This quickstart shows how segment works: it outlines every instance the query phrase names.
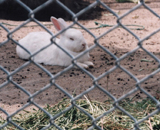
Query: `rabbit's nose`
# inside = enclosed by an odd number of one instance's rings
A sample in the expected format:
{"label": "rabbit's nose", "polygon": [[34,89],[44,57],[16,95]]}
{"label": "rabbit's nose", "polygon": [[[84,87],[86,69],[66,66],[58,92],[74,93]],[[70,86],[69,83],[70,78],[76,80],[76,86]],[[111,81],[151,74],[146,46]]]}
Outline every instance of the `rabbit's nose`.
{"label": "rabbit's nose", "polygon": [[84,47],[87,45],[84,43],[81,45]]}

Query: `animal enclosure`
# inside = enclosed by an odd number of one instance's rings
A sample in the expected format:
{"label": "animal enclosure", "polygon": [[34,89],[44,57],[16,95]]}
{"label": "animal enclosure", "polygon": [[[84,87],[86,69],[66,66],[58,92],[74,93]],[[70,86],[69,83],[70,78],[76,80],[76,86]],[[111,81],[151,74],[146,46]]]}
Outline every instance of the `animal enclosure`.
{"label": "animal enclosure", "polygon": [[[15,21],[0,19],[0,116],[4,118],[5,122],[0,122],[0,129],[6,129],[10,124],[18,129],[26,129],[13,120],[19,113],[23,113],[25,111],[41,110],[48,118],[48,123],[36,129],[66,129],[56,123],[57,118],[75,108],[88,117],[90,122],[86,129],[105,129],[103,125],[104,117],[109,117],[112,112],[118,109],[122,116],[127,116],[128,120],[132,120],[132,125],[129,125],[127,129],[144,129],[143,124],[144,123],[159,114],[160,108],[159,98],[160,86],[160,33],[159,34],[160,28],[160,2],[156,1],[152,1],[149,3],[145,3],[141,0],[141,4],[129,3],[119,3],[106,0],[91,0],[89,5],[75,13],[68,8],[64,3],[58,0],[49,0],[34,9],[30,9],[21,0],[14,0],[18,5],[27,11],[27,18],[23,21]],[[40,21],[36,19],[36,13],[53,3],[57,4],[70,15],[72,20],[66,21],[70,28],[75,28],[81,31],[89,46],[89,48],[74,58],[68,52],[64,52],[72,58],[72,64],[66,67],[58,66],[52,66],[35,63],[32,59],[33,54],[30,56],[30,60],[23,60],[18,57],[16,53],[16,46],[20,44],[17,42],[29,33],[39,31],[43,31],[50,32],[52,38],[59,37],[59,35],[51,23],[47,21]],[[129,101],[133,101],[137,102],[144,99],[151,100],[154,105],[154,109],[148,113],[146,113],[144,117],[135,117],[128,110],[123,107],[123,103]],[[105,104],[111,104],[111,108],[104,108],[104,111],[98,115],[93,115],[84,109],[78,102],[80,100],[85,100],[87,96],[89,106],[94,101],[102,102]],[[53,106],[61,101],[66,98],[69,103],[66,108],[56,114],[52,114],[44,108],[47,104]],[[77,65],[77,60],[87,52],[90,52],[90,59],[93,63],[95,67],[91,68],[85,69]],[[159,123],[151,122],[152,127],[148,126],[148,130],[159,126]],[[92,10],[85,18],[84,20],[78,19],[90,10]],[[123,119],[119,117],[115,117],[121,123]],[[54,44],[52,40],[50,44]],[[133,105],[129,107],[132,109]]]}

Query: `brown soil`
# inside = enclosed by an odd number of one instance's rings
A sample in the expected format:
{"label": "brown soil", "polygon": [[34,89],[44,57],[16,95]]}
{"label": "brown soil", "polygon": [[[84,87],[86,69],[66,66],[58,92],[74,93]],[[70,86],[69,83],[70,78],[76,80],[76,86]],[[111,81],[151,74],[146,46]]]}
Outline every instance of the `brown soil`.
{"label": "brown soil", "polygon": [[[21,70],[17,73],[13,74],[12,77],[7,77],[7,75],[4,71],[0,70],[0,86],[4,83],[9,79],[12,81],[0,89],[0,107],[7,111],[10,114],[21,108],[25,104],[27,103],[29,96],[22,91],[22,90],[15,86],[12,82],[16,83],[31,94],[34,94],[39,91],[43,88],[50,83],[50,77],[38,67],[32,63]],[[125,30],[121,28],[117,28],[99,39],[99,43],[118,58],[123,56],[127,53],[136,48],[138,40],[135,37]],[[146,77],[157,69],[160,64],[143,50],[139,49],[127,57],[126,57],[120,61],[120,66],[131,72],[134,76],[140,80]],[[111,94],[117,98],[118,98],[135,88],[136,81],[130,76],[120,68],[118,66],[115,70],[108,75],[97,81],[97,83]],[[74,96],[80,94],[89,88],[93,86],[93,81],[91,77],[81,70],[74,68],[64,73],[56,79],[56,83],[60,86],[70,94]],[[159,28],[160,28],[160,20],[148,10],[142,7],[141,7],[128,15],[122,19],[122,23],[126,25],[127,24],[142,25],[146,28],[143,30],[130,30],[133,32],[141,39],[142,39]],[[97,47],[90,51],[91,58],[89,59],[95,64],[94,68],[88,69],[88,72],[92,74],[97,78],[102,75],[109,70],[112,70],[115,66],[116,60],[111,56],[99,47]],[[11,73],[19,67],[23,65],[27,62],[19,58],[16,54],[15,50],[16,44],[10,41],[0,47],[0,68],[1,66]],[[53,85],[41,93],[35,96],[34,100],[37,104],[41,106],[45,106],[45,104],[53,105],[64,98],[68,98],[63,92]],[[140,86],[153,96],[159,99],[160,83],[160,74],[158,73],[147,80],[141,83]],[[101,17],[93,20],[80,20],[79,22],[87,28],[96,27],[94,21],[105,24],[115,25],[117,20],[115,16],[109,14],[108,11],[101,11]],[[143,47],[160,59],[160,41],[159,32],[143,42]],[[120,16],[127,12],[131,8],[137,4],[131,3],[114,3],[107,4]],[[24,27],[17,31],[13,35],[13,39],[18,41],[20,39],[25,36],[30,32],[37,31],[44,31],[41,27],[38,26],[34,27]],[[103,102],[111,98],[102,91],[96,87],[86,95],[92,100],[97,100]],[[44,67],[54,75],[60,72],[66,68],[57,66],[51,66],[41,65]],[[154,11],[160,15],[160,2],[155,1],[146,4]],[[104,28],[95,29],[89,30],[97,37],[105,32],[111,28],[106,27]],[[85,38],[88,42],[89,46],[92,46],[94,44],[94,40],[92,36],[83,30],[82,31]],[[141,99],[147,96],[140,91],[135,92],[127,98],[136,96],[136,99]],[[5,30],[0,27],[0,42],[6,41],[7,34]],[[18,25],[24,22],[22,21],[18,22],[16,21],[4,20],[0,20],[0,22],[7,23],[13,25]],[[47,28],[51,30],[55,33],[55,29],[52,25],[48,25]],[[3,25],[10,30],[14,29],[14,26]],[[36,24],[31,22],[27,25],[34,25]],[[41,22],[47,24],[51,22]],[[72,23],[68,20],[68,24]],[[131,28],[137,28],[136,26]]]}

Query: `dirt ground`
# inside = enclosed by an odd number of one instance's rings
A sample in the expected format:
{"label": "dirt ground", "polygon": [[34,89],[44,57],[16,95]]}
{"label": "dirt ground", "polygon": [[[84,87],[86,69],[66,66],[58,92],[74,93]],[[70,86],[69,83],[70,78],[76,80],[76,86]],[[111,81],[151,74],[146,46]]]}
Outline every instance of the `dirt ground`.
{"label": "dirt ground", "polygon": [[[125,30],[121,28],[117,28],[99,39],[99,43],[119,58],[123,56],[130,51],[136,48],[138,40],[135,37]],[[153,72],[157,69],[159,65],[157,61],[150,56],[142,49],[139,49],[127,57],[120,61],[120,65],[133,74],[137,78],[140,80],[144,78]],[[50,82],[50,77],[44,72],[34,64],[31,64],[12,76],[12,80],[21,86],[31,94],[33,94],[40,90]],[[117,67],[117,69],[109,74],[98,81],[98,84],[109,92],[114,96],[118,98],[135,88],[136,81],[121,69]],[[160,19],[154,15],[149,11],[143,7],[141,7],[128,15],[121,20],[124,25],[130,24],[131,25],[141,25],[146,28],[142,30],[130,30],[133,32],[141,39],[142,39],[159,28],[160,28]],[[93,82],[91,78],[84,72],[78,69],[72,69],[66,72],[56,79],[56,83],[72,95],[76,95],[80,94],[84,91],[91,87]],[[26,102],[27,104],[28,96],[24,92],[16,87],[12,83],[8,83],[5,87],[0,88],[0,107],[7,111],[10,114],[21,108]],[[97,78],[115,66],[115,59],[98,47],[97,47],[90,51],[90,61],[94,62],[94,67],[87,70]],[[26,62],[18,57],[15,50],[16,45],[10,41],[4,45],[0,47],[0,66],[4,67],[7,71],[12,72]],[[66,95],[54,86],[51,86],[50,88],[37,95],[34,100],[37,104],[41,106],[45,106],[46,104],[53,105],[64,98],[68,98]],[[104,24],[115,25],[117,20],[115,16],[111,15],[107,10],[101,11],[101,16],[92,20],[80,20],[79,22],[87,28],[96,27],[94,23],[95,21]],[[142,83],[141,82],[141,86],[149,93],[157,98],[160,98],[160,73],[158,73]],[[143,42],[143,47],[160,59],[160,34],[157,33]],[[17,41],[25,36],[30,32],[39,31],[43,31],[43,29],[38,26],[31,27],[30,25],[35,25],[35,23],[30,22],[28,27],[24,27],[17,31],[13,35],[13,39]],[[127,12],[131,8],[137,4],[131,3],[112,3],[107,5],[110,7],[120,16]],[[97,88],[93,89],[95,90],[90,91],[87,95],[91,100],[95,100],[104,102],[110,98],[103,92]],[[160,16],[160,2],[154,1],[146,4],[154,11]],[[44,67],[54,75],[66,68],[57,66],[51,66],[41,65]],[[106,27],[104,28],[94,29],[90,30],[95,36],[99,36],[111,28],[112,27]],[[90,47],[94,44],[94,40],[92,36],[88,33],[83,30],[81,30]],[[140,91],[139,91],[127,97],[130,98],[134,97],[137,99],[141,99],[147,96]],[[0,69],[0,85],[7,81],[7,74]],[[6,40],[7,34],[5,30],[0,27],[0,43]],[[18,25],[24,22],[22,21],[0,20],[0,22],[7,23],[11,25]],[[45,26],[56,34],[55,28],[51,25]],[[10,30],[14,29],[16,26],[3,25]],[[41,22],[44,24],[51,24],[51,22]],[[131,28],[138,28],[135,26],[131,26]],[[71,20],[66,22],[70,24]],[[93,13],[92,15],[97,14]]]}

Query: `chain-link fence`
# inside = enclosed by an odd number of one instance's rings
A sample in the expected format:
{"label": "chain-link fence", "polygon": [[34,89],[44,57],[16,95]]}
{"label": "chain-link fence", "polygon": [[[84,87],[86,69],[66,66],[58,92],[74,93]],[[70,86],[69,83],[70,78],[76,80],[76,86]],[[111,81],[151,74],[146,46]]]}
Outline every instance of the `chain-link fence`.
{"label": "chain-link fence", "polygon": [[[18,68],[11,72],[10,72],[2,66],[0,64],[0,69],[7,75],[7,79],[4,83],[0,84],[0,89],[5,87],[7,84],[11,83],[26,94],[28,95],[28,102],[22,107],[13,113],[9,114],[0,106],[1,113],[2,111],[7,117],[7,122],[0,126],[0,129],[5,128],[9,123],[15,126],[19,129],[24,129],[17,125],[12,119],[13,116],[22,111],[30,105],[32,104],[44,112],[50,119],[49,124],[43,127],[42,129],[47,129],[54,125],[58,129],[63,129],[53,121],[63,114],[68,111],[75,107],[85,114],[90,118],[92,122],[92,126],[86,129],[103,129],[96,122],[116,109],[118,109],[127,115],[134,123],[134,129],[140,129],[139,124],[158,113],[160,110],[160,102],[146,91],[146,90],[141,87],[141,83],[142,83],[155,75],[160,71],[160,67],[154,71],[147,76],[139,80],[136,76],[119,64],[123,59],[132,54],[139,49],[141,49],[154,59],[154,60],[158,62],[158,67],[160,64],[160,59],[143,47],[142,43],[147,39],[159,32],[160,28],[155,31],[147,36],[145,38],[141,39],[134,33],[124,25],[123,25],[121,21],[123,18],[142,6],[152,13],[154,15],[160,19],[160,16],[147,6],[143,0],[133,8],[121,16],[121,17],[110,8],[104,3],[100,0],[96,0],[91,4],[82,10],[75,14],[68,8],[62,3],[58,0],[49,0],[40,6],[33,10],[32,10],[21,1],[19,0],[14,1],[24,8],[28,13],[28,19],[20,25],[16,26],[11,32],[4,24],[0,23],[0,27],[5,30],[8,34],[6,40],[0,43],[0,47],[6,45],[10,40],[23,48],[29,55],[30,53],[15,40],[11,37],[15,32],[26,25],[32,21],[34,22],[44,29],[51,35],[52,35],[51,44],[43,48],[34,54],[30,55],[30,60]],[[57,4],[72,16],[73,24],[66,28],[68,29],[76,25],[77,25],[90,34],[94,39],[94,45],[91,46],[86,50],[81,53],[75,57],[68,52],[62,47],[57,44],[56,45],[66,53],[72,60],[72,64],[67,67],[63,70],[55,75],[49,71],[42,65],[35,62],[32,57],[35,56],[43,50],[48,47],[52,44],[55,44],[54,39],[57,36],[62,33],[64,30],[55,35],[51,33],[49,29],[48,29],[35,18],[34,15],[35,13],[44,8],[53,2],[57,3]],[[79,23],[78,18],[89,10],[93,8],[98,5],[102,6],[102,7],[107,10],[117,18],[117,24],[99,36],[97,37],[88,29],[86,27]],[[133,50],[130,51],[118,58],[116,55],[111,52],[106,48],[99,43],[99,41],[102,37],[116,29],[116,28],[121,27],[136,38],[138,40],[137,47]],[[26,90],[20,85],[15,82],[12,77],[21,70],[29,65],[31,63],[33,63],[47,74],[50,78],[50,83],[42,88],[42,89],[38,91],[33,94],[30,93]],[[106,54],[108,54],[115,59],[115,66],[105,72],[101,76],[96,77],[86,69],[82,67],[77,63],[77,59],[81,57],[96,47],[100,47]],[[90,77],[93,81],[92,86],[84,91],[80,94],[74,97],[63,88],[56,83],[56,79],[61,75],[65,73],[75,66],[80,69]],[[104,77],[108,75],[117,69],[118,67],[128,75],[134,79],[136,83],[134,87],[131,91],[117,99],[97,82]],[[128,112],[119,105],[119,102],[126,98],[137,91],[141,91],[156,103],[157,109],[149,114],[144,118],[138,120],[134,117]],[[34,101],[34,97],[35,97],[53,85],[66,95],[70,99],[71,105],[64,110],[57,114],[51,115],[48,111],[44,109]],[[76,103],[76,101],[88,93],[92,93],[91,91],[95,89],[96,88],[102,91],[114,101],[113,107],[96,118],[95,118]],[[4,2],[4,0],[1,0],[0,4]],[[74,81],[74,76],[73,79]]]}

